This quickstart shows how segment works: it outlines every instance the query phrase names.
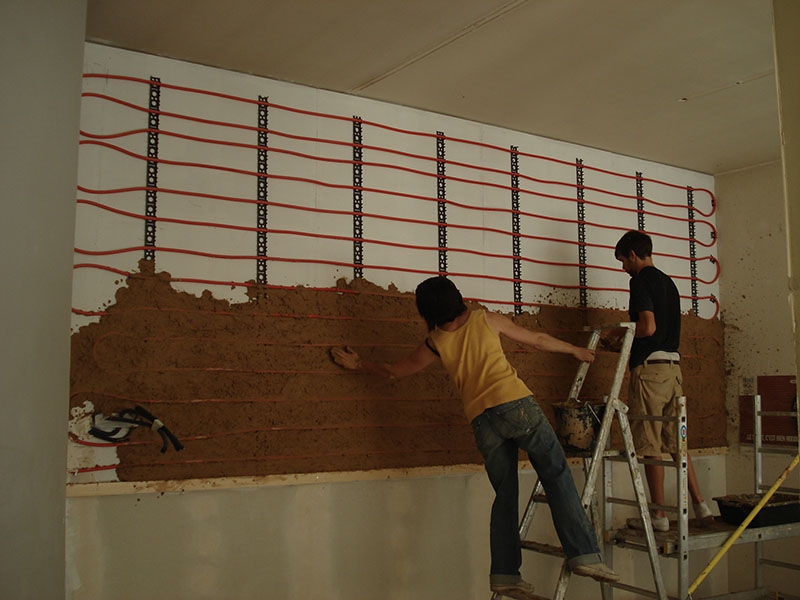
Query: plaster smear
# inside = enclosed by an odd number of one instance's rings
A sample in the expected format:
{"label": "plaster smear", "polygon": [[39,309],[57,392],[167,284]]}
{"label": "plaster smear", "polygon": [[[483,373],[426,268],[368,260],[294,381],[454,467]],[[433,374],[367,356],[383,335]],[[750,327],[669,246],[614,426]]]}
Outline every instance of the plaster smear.
{"label": "plaster smear", "polygon": [[[248,302],[232,303],[206,292],[199,296],[175,290],[168,272],[156,272],[151,261],[142,261],[99,320],[82,327],[72,334],[71,418],[88,418],[87,407],[107,415],[140,405],[164,422],[186,447],[178,453],[171,446],[161,454],[161,438],[148,428],[134,428],[125,442],[108,451],[116,457],[92,453],[98,465],[120,461],[112,473],[121,481],[171,480],[424,467],[482,463],[459,401],[443,368],[435,364],[418,375],[396,381],[341,370],[328,358],[331,346],[346,345],[375,360],[395,360],[424,340],[425,328],[416,311],[413,295],[377,286],[363,279],[339,281],[334,289],[248,287]],[[690,448],[726,446],[722,323],[685,314],[681,349],[685,393],[688,399]],[[543,353],[503,340],[509,357],[552,421],[554,404],[565,401],[578,365],[571,357]],[[520,324],[581,345],[589,340],[583,326],[626,321],[627,315],[622,311],[541,306],[537,312],[513,317]],[[618,354],[600,350],[583,387],[582,400],[600,401],[609,390]],[[89,466],[86,453],[72,452],[71,470]],[[82,430],[76,432],[82,439],[98,442]],[[620,394],[627,397],[627,380]]]}

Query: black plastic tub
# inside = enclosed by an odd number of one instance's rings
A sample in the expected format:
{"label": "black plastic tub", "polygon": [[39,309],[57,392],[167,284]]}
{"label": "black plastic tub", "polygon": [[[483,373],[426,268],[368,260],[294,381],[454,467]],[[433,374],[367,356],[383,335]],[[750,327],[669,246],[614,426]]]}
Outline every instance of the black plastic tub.
{"label": "black plastic tub", "polygon": [[[775,493],[747,526],[749,527],[761,527],[788,523],[800,521],[800,497],[789,494]],[[733,525],[740,525],[764,496],[760,494],[741,494],[714,498],[718,505],[722,520]]]}

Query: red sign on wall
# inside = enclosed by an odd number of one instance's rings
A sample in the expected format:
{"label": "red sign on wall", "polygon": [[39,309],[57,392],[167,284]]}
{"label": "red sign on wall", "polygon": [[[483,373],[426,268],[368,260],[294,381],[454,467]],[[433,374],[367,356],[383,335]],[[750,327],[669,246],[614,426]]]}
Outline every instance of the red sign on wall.
{"label": "red sign on wall", "polygon": [[[761,395],[762,411],[793,411],[797,409],[796,376],[782,376],[757,376],[756,392]],[[773,445],[797,445],[798,439],[797,420],[793,417],[762,416],[762,443]],[[753,444],[754,440],[753,396],[739,396],[740,428],[740,442]]]}

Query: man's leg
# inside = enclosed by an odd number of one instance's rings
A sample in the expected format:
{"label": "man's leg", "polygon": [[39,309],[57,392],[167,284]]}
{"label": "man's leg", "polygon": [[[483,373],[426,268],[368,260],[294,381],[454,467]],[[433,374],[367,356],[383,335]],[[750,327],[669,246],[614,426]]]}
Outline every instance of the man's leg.
{"label": "man's leg", "polygon": [[[650,494],[650,501],[654,504],[665,505],[664,478],[664,467],[661,465],[648,465],[645,465],[645,474]],[[669,520],[666,512],[660,509],[652,509],[651,514],[651,518],[652,526],[655,531],[660,531],[665,532],[669,530]],[[627,519],[627,526],[634,529],[645,529],[644,521],[639,517],[635,517]],[[645,458],[650,459],[661,460],[661,456],[646,455]]]}
{"label": "man's leg", "polygon": [[687,480],[688,488],[693,504],[699,504],[704,502],[695,473],[691,456],[687,455]]}
{"label": "man's leg", "polygon": [[[648,465],[645,465],[645,473],[650,493],[650,497],[652,504],[665,505],[664,471],[664,467],[660,465]],[[652,512],[652,516],[660,519],[666,517],[665,511],[655,508]],[[648,456],[644,458],[651,459],[661,460],[661,456]]]}
{"label": "man's leg", "polygon": [[687,454],[687,484],[689,493],[692,499],[694,513],[701,527],[712,524],[714,520],[712,513],[704,501],[696,476],[691,456]]}
{"label": "man's leg", "polygon": [[[664,416],[664,409],[669,398],[673,396],[675,386],[679,386],[678,377],[679,371],[673,369],[672,365],[646,364],[635,367],[630,373],[629,402],[631,417],[642,416]],[[659,421],[637,420],[631,421],[631,430],[637,454],[649,459],[661,460],[663,424]],[[665,505],[664,478],[664,467],[660,465],[645,465],[644,469],[652,504]],[[650,513],[654,531],[669,531],[669,520],[664,510],[655,509]],[[644,521],[639,517],[627,519],[627,525],[632,528],[644,529]]]}
{"label": "man's leg", "polygon": [[[704,524],[713,518],[710,510],[704,502],[696,476],[691,456],[687,454],[687,485],[692,501],[696,517]],[[645,471],[651,502],[655,504],[665,505],[664,467],[660,465],[645,465]],[[653,509],[652,516],[657,519],[667,519],[666,511],[658,509]],[[679,457],[673,454],[673,460],[677,462]],[[649,456],[645,458],[662,458]]]}

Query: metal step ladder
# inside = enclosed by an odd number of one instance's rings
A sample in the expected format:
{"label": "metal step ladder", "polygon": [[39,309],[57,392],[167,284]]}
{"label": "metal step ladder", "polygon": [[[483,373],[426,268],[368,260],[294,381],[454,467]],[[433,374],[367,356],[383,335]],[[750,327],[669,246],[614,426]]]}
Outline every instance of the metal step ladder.
{"label": "metal step ladder", "polygon": [[[624,328],[625,332],[610,391],[605,398],[605,406],[591,458],[584,458],[585,482],[581,497],[584,509],[588,511],[597,531],[601,522],[595,490],[600,469],[605,465],[605,458],[624,456],[629,468],[639,514],[646,526],[645,531],[648,552],[656,590],[656,597],[660,600],[668,598],[661,573],[658,549],[653,530],[644,486],[637,459],[627,413],[629,408],[618,398],[626,370],[635,331],[635,323],[626,322],[585,327],[584,331],[592,331],[587,347],[592,350],[596,350],[602,331]],[[546,501],[541,482],[537,480],[519,525],[521,544],[523,549],[564,558],[552,600],[564,600],[571,574],[562,548],[525,539],[536,512],[537,505]],[[569,401],[580,402],[579,395],[591,363],[584,362],[579,366],[569,394]],[[612,424],[616,418],[619,425],[625,449],[622,453],[609,450]],[[603,599],[612,597],[612,590],[609,584],[603,583],[601,588]],[[494,593],[491,600],[498,600],[501,594]],[[598,535],[598,543],[603,539]],[[536,596],[542,600],[549,599]],[[609,562],[610,556],[604,559]]]}

